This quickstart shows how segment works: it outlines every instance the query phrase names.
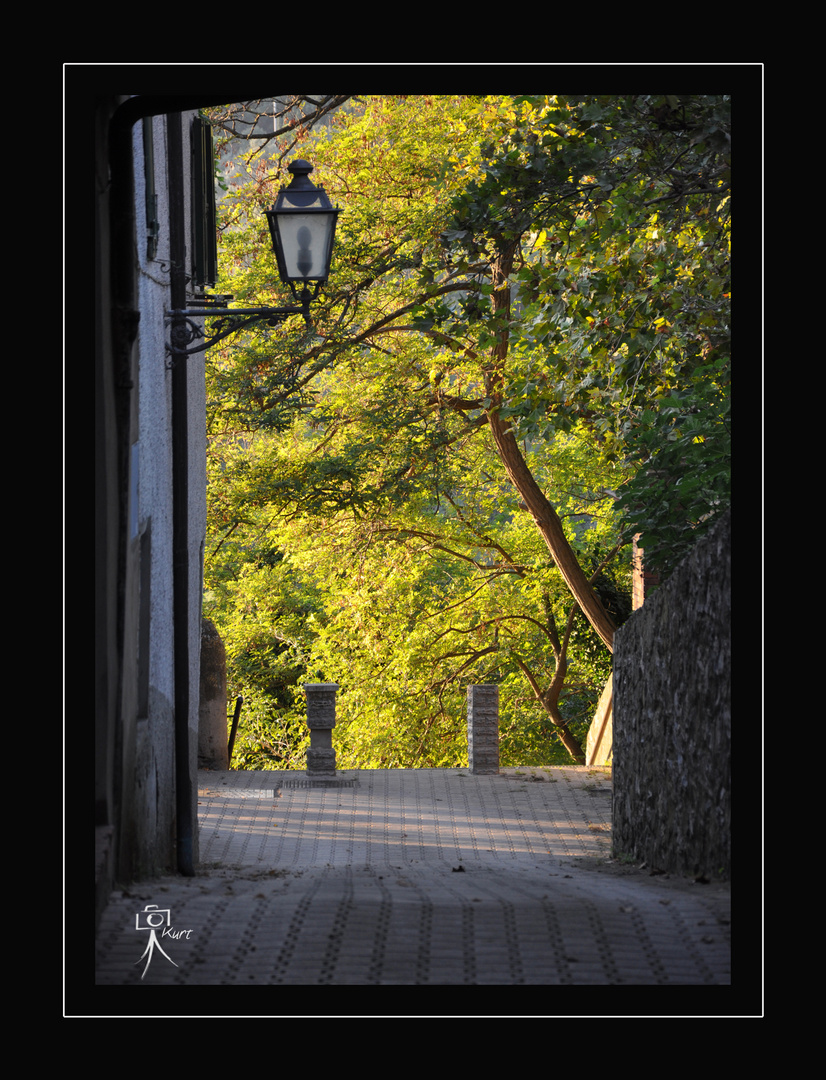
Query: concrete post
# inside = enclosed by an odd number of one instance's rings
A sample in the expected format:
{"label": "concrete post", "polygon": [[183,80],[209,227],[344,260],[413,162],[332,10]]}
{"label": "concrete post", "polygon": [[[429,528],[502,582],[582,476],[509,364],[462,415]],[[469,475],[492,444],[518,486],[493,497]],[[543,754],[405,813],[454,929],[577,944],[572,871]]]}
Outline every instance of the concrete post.
{"label": "concrete post", "polygon": [[336,775],[336,761],[335,752],[332,746],[332,730],[336,722],[335,710],[336,694],[339,684],[330,683],[304,684],[307,704],[307,724],[310,730],[311,743],[307,751],[307,775]]}
{"label": "concrete post", "polygon": [[468,761],[472,774],[481,775],[499,774],[499,738],[498,734],[499,712],[499,688],[497,684],[468,685]]}

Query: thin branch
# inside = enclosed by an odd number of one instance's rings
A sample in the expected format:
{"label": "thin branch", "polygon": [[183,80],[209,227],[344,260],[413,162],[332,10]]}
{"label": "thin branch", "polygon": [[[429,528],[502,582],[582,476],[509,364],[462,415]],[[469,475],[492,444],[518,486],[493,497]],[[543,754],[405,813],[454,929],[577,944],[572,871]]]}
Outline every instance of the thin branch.
{"label": "thin branch", "polygon": [[533,624],[543,632],[550,640],[555,653],[557,652],[559,645],[556,635],[549,630],[548,626],[530,616],[522,615],[500,615],[488,621],[499,623],[503,622],[517,620],[527,621]]}
{"label": "thin branch", "polygon": [[627,545],[625,540],[622,540],[617,543],[599,565],[589,579],[592,585],[602,571],[620,550]]}
{"label": "thin branch", "polygon": [[[305,96],[295,95],[281,108],[269,112],[251,108],[253,101],[237,103],[245,113],[253,113],[255,117],[247,132],[237,130],[239,124],[250,124],[234,112],[217,110],[212,111],[212,121],[215,127],[219,127],[232,138],[247,141],[261,141],[261,145],[255,148],[254,153],[258,154],[273,140],[285,135],[294,136],[278,157],[282,158],[288,153],[303,134],[310,130],[325,116],[348,101],[352,95],[329,95],[321,100]],[[271,132],[255,131],[258,122],[263,119],[275,121],[300,108],[305,101],[313,106],[313,110],[287,122]],[[265,99],[259,99],[254,103],[260,106]],[[273,97],[272,104],[282,104]]]}
{"label": "thin branch", "polygon": [[207,561],[212,559],[217,553],[222,545],[239,526],[242,523],[240,519],[236,521],[224,535],[212,551],[207,557]]}
{"label": "thin branch", "polygon": [[[422,621],[425,621],[452,610],[463,605],[471,600],[474,596],[488,585],[491,579],[486,578],[482,584],[470,594],[454,604],[446,608],[441,608],[437,611],[422,616]],[[458,633],[468,633],[487,625],[491,620],[486,620],[485,623],[481,623],[464,630],[452,626],[437,634],[433,641],[437,641],[444,636],[451,632]]]}

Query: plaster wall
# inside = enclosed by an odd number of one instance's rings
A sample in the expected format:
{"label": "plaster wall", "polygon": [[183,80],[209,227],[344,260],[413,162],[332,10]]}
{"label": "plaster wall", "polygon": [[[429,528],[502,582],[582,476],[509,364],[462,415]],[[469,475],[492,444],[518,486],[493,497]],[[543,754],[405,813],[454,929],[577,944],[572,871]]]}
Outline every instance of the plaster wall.
{"label": "plaster wall", "polygon": [[[132,483],[129,537],[138,569],[134,600],[137,610],[137,677],[134,731],[125,731],[124,801],[132,801],[125,818],[131,822],[132,861],[136,874],[151,874],[176,867],[175,776],[175,671],[173,579],[173,481],[172,382],[166,346],[168,331],[164,316],[170,305],[170,239],[166,141],[168,118],[163,115],[151,119],[154,150],[154,176],[160,226],[156,253],[152,259],[147,254],[146,181],[142,124],[136,124],[133,131],[136,226],[135,256],[138,264],[138,299],[141,316],[138,331],[138,427],[132,449]],[[205,532],[205,396],[203,358],[196,358],[188,369],[189,539],[188,553],[189,595],[188,629],[190,664],[190,776],[197,777],[200,622],[203,544]],[[189,200],[190,178],[186,175],[184,187]],[[184,115],[184,133],[189,130],[188,116]],[[189,170],[189,154],[184,156],[185,169]],[[190,208],[187,204],[185,221],[190,220]]]}

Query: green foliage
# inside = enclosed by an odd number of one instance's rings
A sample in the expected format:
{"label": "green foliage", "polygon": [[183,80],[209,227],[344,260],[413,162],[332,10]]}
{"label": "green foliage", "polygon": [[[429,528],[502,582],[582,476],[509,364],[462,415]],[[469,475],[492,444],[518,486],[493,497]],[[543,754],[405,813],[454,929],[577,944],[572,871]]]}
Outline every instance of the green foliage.
{"label": "green foliage", "polygon": [[255,689],[248,689],[242,705],[231,764],[232,769],[261,770],[304,769],[306,765],[305,751],[309,743],[309,733],[297,699],[293,708],[287,709],[279,708],[274,698]]}
{"label": "green foliage", "polygon": [[650,567],[673,566],[730,499],[729,357],[730,353],[730,100],[725,96],[665,96],[624,98],[520,98],[500,118],[501,133],[480,181],[472,181],[457,202],[457,225],[450,235],[462,254],[494,251],[507,238],[520,237],[522,264],[516,274],[518,315],[511,325],[506,414],[522,436],[533,439],[582,421],[609,457],[623,464],[631,478],[617,505],[625,520],[625,537],[641,531]]}
{"label": "green foliage", "polygon": [[[647,556],[669,566],[729,498],[729,103],[725,97],[364,98],[336,116],[327,132],[314,132],[300,152],[317,166],[313,175],[343,207],[330,283],[315,311],[312,334],[299,319],[225,343],[208,354],[209,522],[206,610],[226,641],[232,693],[245,696],[244,767],[303,767],[303,681],[338,681],[337,755],[340,767],[452,766],[466,762],[466,685],[499,682],[502,762],[545,765],[570,754],[557,742],[563,727],[582,742],[610,667],[610,656],[577,607],[488,435],[488,411],[495,407],[514,435],[532,477],[553,502],[569,543],[617,625],[628,613],[628,540],[641,531]],[[221,289],[244,302],[282,303],[262,210],[273,202],[283,163],[263,156],[249,161],[247,179],[222,203]],[[491,305],[496,260],[507,245],[515,245],[509,312]],[[493,407],[490,388],[494,371],[502,391]]]}
{"label": "green foliage", "polygon": [[710,529],[731,501],[731,439],[728,365],[697,368],[693,385],[680,392],[674,392],[656,403],[656,408],[643,410],[627,442],[627,453],[642,465],[624,487],[617,506],[631,533],[639,534],[647,568],[661,575],[661,581],[688,554],[698,539]]}

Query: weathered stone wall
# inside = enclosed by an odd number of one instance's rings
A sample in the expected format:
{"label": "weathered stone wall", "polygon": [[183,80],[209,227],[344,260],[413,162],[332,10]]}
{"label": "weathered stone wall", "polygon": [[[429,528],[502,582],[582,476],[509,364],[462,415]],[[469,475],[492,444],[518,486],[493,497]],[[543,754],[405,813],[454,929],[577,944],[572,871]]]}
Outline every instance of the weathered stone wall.
{"label": "weathered stone wall", "polygon": [[210,620],[203,618],[202,623],[200,674],[199,729],[198,748],[198,768],[225,770],[229,769],[228,750],[227,686],[225,647],[216,628]]}
{"label": "weathered stone wall", "polygon": [[731,553],[730,510],[657,591],[624,623],[615,636],[614,673],[613,839],[615,852],[630,855],[660,869],[680,874],[730,878],[731,772]]}

